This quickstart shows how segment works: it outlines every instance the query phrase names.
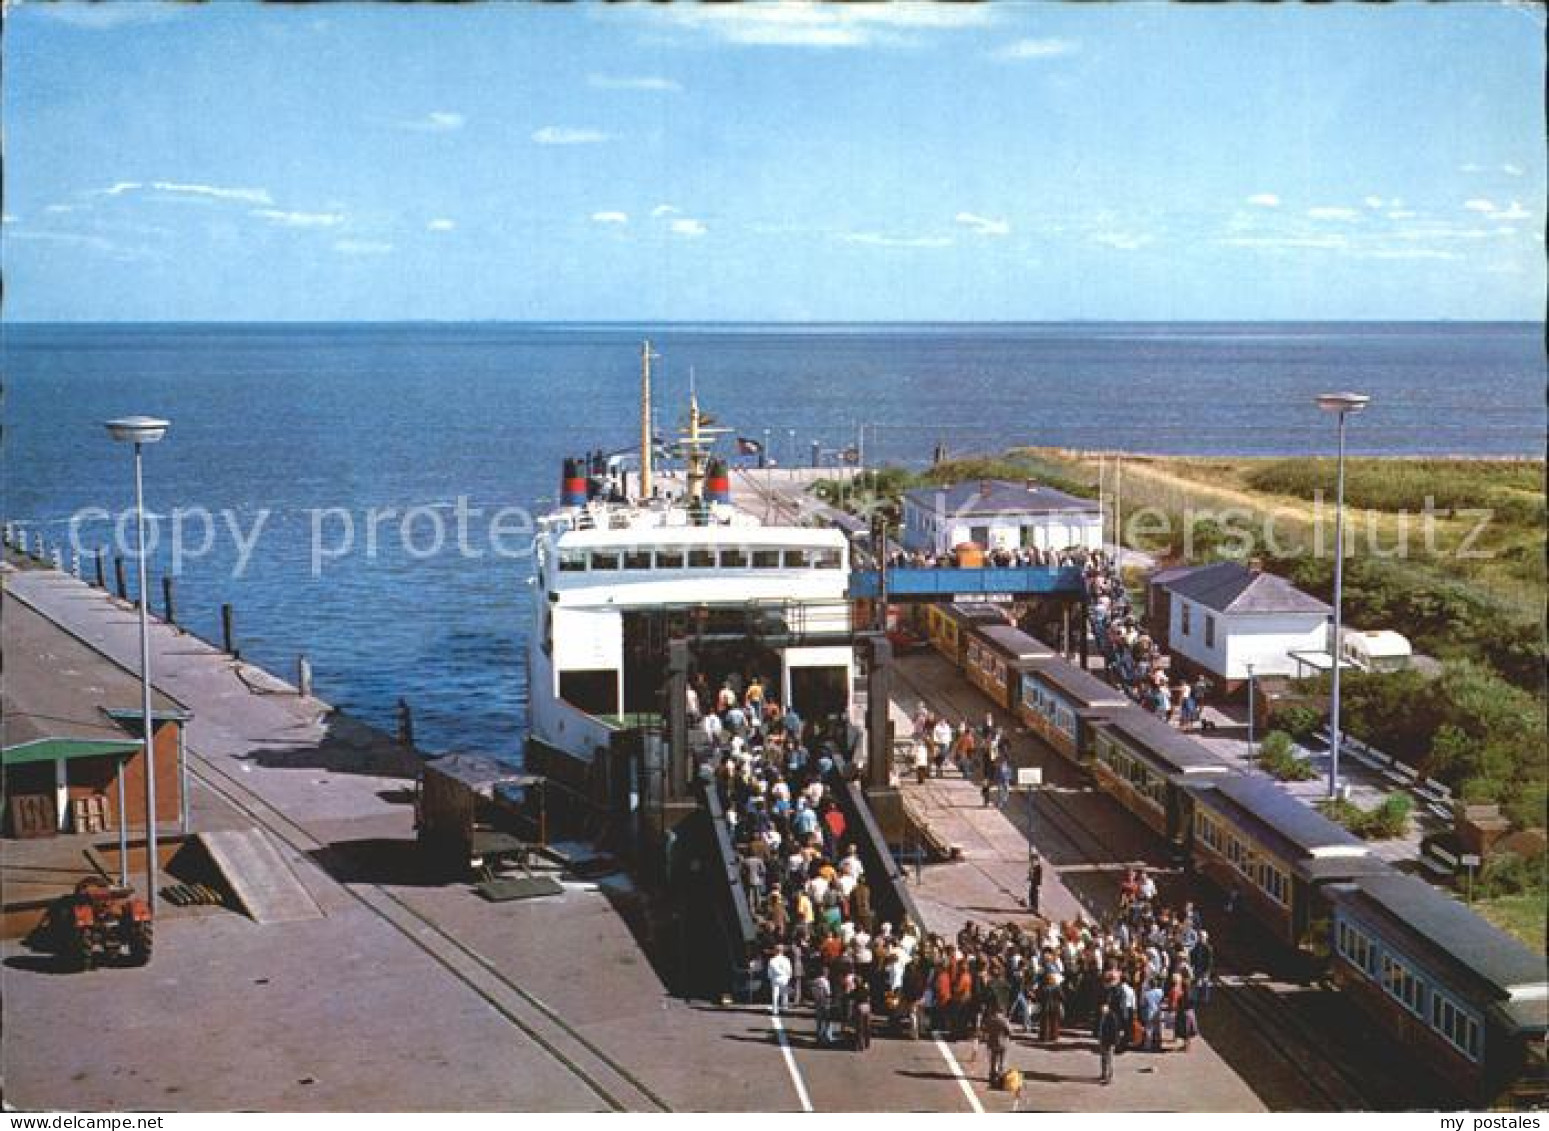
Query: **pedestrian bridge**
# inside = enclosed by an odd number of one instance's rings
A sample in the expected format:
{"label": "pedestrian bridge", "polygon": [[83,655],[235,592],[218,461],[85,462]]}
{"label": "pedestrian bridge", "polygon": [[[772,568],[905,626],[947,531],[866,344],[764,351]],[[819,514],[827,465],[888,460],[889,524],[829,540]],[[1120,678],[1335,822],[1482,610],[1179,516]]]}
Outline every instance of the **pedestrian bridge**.
{"label": "pedestrian bridge", "polygon": [[[1032,566],[992,567],[890,567],[885,570],[887,598],[893,602],[991,599],[997,597],[1051,596],[1074,598],[1084,593],[1083,575],[1080,566]],[[881,596],[882,570],[858,569],[851,572],[848,594],[851,599],[873,599]]]}

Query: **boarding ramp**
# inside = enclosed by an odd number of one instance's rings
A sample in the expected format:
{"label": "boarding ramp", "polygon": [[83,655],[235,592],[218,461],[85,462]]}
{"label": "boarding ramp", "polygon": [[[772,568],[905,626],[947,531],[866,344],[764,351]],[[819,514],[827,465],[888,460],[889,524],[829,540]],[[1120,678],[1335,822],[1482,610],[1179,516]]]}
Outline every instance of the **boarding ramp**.
{"label": "boarding ramp", "polygon": [[284,923],[322,918],[322,912],[262,828],[253,827],[245,829],[201,832],[196,837],[226,886],[246,913],[259,924]]}
{"label": "boarding ramp", "polygon": [[722,971],[717,981],[743,1000],[751,1000],[760,971],[754,967],[760,958],[757,927],[752,914],[747,890],[742,881],[742,862],[732,838],[731,830],[713,782],[702,786],[700,819],[679,826],[679,834],[693,845],[689,849],[701,862],[703,867],[683,895],[687,911],[697,928],[713,924],[715,936],[712,953],[702,956]]}

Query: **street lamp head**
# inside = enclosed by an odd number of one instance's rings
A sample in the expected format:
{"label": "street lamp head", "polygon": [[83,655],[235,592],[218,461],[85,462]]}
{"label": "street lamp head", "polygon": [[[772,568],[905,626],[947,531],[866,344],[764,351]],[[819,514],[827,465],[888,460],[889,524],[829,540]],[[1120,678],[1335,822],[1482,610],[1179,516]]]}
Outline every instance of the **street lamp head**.
{"label": "street lamp head", "polygon": [[1371,399],[1369,395],[1345,391],[1320,394],[1316,397],[1317,406],[1324,411],[1343,415],[1357,413],[1364,410]]}
{"label": "street lamp head", "polygon": [[140,415],[116,419],[105,422],[105,426],[112,439],[116,441],[142,444],[153,443],[161,440],[171,423],[163,419]]}

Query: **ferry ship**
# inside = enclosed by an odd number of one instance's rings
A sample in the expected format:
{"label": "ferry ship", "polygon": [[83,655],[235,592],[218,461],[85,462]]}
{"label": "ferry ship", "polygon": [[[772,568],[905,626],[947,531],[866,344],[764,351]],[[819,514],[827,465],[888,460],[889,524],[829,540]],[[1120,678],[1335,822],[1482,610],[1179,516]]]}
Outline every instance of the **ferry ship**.
{"label": "ferry ship", "polygon": [[711,696],[729,679],[735,687],[759,677],[771,701],[790,706],[809,722],[849,714],[854,676],[852,646],[834,642],[849,631],[849,545],[841,530],[768,523],[732,502],[728,462],[714,450],[726,432],[702,413],[691,381],[687,419],[675,443],[661,450],[652,428],[652,349],[647,341],[641,353],[641,421],[638,453],[565,459],[559,507],[537,521],[528,666],[530,695],[527,761],[531,767],[595,795],[606,789],[606,757],[621,732],[653,728],[664,714],[668,642],[675,637],[693,637],[696,672]]}

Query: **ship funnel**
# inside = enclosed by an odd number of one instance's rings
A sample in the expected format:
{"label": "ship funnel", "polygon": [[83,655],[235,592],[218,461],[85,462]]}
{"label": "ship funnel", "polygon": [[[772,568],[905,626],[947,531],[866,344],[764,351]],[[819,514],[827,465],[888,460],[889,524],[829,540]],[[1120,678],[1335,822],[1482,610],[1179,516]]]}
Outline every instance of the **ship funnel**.
{"label": "ship funnel", "polygon": [[583,473],[584,466],[581,461],[567,457],[563,462],[563,468],[560,501],[562,506],[571,506],[584,507],[588,499],[587,479]]}
{"label": "ship funnel", "polygon": [[707,502],[713,504],[729,504],[731,500],[728,466],[724,460],[717,458],[710,461],[707,473],[705,487],[705,497]]}

